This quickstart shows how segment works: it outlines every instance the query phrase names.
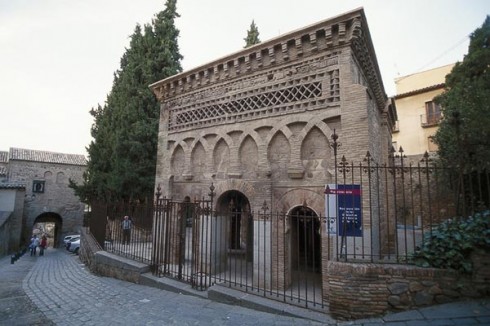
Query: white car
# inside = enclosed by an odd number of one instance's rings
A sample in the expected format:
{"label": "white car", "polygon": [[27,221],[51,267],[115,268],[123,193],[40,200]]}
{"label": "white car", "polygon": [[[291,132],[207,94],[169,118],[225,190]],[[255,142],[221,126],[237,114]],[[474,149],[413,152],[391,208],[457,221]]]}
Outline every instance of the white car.
{"label": "white car", "polygon": [[77,239],[72,241],[71,241],[69,246],[67,246],[68,251],[72,252],[73,253],[78,255],[80,247],[80,238]]}
{"label": "white car", "polygon": [[73,239],[80,238],[80,235],[79,234],[75,234],[73,235],[69,235],[65,236],[63,241],[65,245],[66,246],[68,242]]}

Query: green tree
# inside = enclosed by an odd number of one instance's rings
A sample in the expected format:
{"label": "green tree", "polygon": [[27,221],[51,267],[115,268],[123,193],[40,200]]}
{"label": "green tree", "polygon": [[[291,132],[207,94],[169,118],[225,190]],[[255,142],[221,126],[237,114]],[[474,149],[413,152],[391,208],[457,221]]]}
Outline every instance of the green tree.
{"label": "green tree", "polygon": [[78,196],[85,202],[95,199],[116,200],[142,200],[151,196],[153,192],[156,167],[156,159],[158,138],[159,106],[148,85],[182,71],[180,63],[181,57],[177,40],[180,32],[175,28],[175,19],[179,16],[176,10],[176,0],[167,0],[164,10],[155,15],[151,23],[144,26],[137,25],[130,39],[129,47],[123,55],[120,62],[120,69],[115,72],[112,88],[104,105],[90,111],[95,120],[90,132],[93,138],[88,147],[89,161],[82,185],[71,184]]}
{"label": "green tree", "polygon": [[445,92],[435,99],[442,107],[444,117],[435,136],[435,141],[439,147],[439,157],[445,165],[457,165],[465,169],[486,166],[490,163],[490,17],[487,16],[482,26],[471,33],[468,53],[462,62],[457,63],[450,73],[446,76]]}
{"label": "green tree", "polygon": [[261,41],[259,37],[259,31],[253,19],[252,22],[250,26],[250,28],[247,32],[247,35],[245,39],[244,37],[245,44],[244,48],[246,48],[256,44],[259,44]]}

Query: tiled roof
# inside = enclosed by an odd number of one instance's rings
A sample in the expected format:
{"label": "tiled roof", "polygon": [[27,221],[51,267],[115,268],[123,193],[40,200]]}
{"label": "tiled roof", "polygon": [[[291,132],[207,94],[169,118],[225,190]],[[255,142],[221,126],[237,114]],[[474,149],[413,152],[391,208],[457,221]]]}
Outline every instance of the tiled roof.
{"label": "tiled roof", "polygon": [[41,162],[54,163],[76,165],[86,165],[87,161],[84,155],[74,154],[70,154],[51,152],[46,151],[32,150],[16,148],[10,148],[9,156],[9,160],[15,160],[30,161]]}
{"label": "tiled roof", "polygon": [[0,151],[0,163],[6,163],[8,162],[9,152],[7,151]]}
{"label": "tiled roof", "polygon": [[444,88],[445,84],[446,83],[441,83],[439,84],[433,85],[419,89],[404,93],[400,94],[398,94],[394,96],[395,100],[397,99],[415,95],[427,92],[438,89]]}
{"label": "tiled roof", "polygon": [[6,183],[0,182],[0,189],[22,189],[26,187],[27,186],[23,183]]}

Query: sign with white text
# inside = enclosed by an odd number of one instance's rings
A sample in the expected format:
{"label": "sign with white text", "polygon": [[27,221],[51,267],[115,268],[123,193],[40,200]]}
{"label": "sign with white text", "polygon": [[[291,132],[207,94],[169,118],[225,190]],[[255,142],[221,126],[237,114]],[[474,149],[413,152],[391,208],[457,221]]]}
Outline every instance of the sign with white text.
{"label": "sign with white text", "polygon": [[349,236],[362,237],[362,223],[361,200],[361,186],[353,184],[349,185],[345,184],[341,184],[337,185],[333,184],[328,184],[325,188],[325,214],[328,221],[327,226],[329,234],[337,234],[340,236]]}

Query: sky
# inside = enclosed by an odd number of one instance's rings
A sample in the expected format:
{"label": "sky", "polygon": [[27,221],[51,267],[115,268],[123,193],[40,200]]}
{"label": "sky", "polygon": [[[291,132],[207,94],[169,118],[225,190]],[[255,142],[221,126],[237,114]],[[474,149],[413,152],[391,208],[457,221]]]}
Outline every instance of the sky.
{"label": "sky", "polygon": [[[129,38],[137,24],[149,24],[156,13],[164,9],[165,0],[0,0],[0,151],[8,151],[10,147],[85,155],[91,139],[90,130],[93,120],[89,112],[91,108],[103,105],[112,86],[114,72],[120,68],[120,59],[129,45]],[[177,10],[181,17],[176,20],[176,27],[180,30],[179,45],[184,71],[204,64],[242,49],[247,32],[253,19],[260,33],[260,39],[264,41],[363,6],[366,16],[387,96],[396,95],[394,79],[403,76],[463,60],[468,48],[470,34],[483,23],[490,10],[490,0],[302,0],[177,0]]]}

